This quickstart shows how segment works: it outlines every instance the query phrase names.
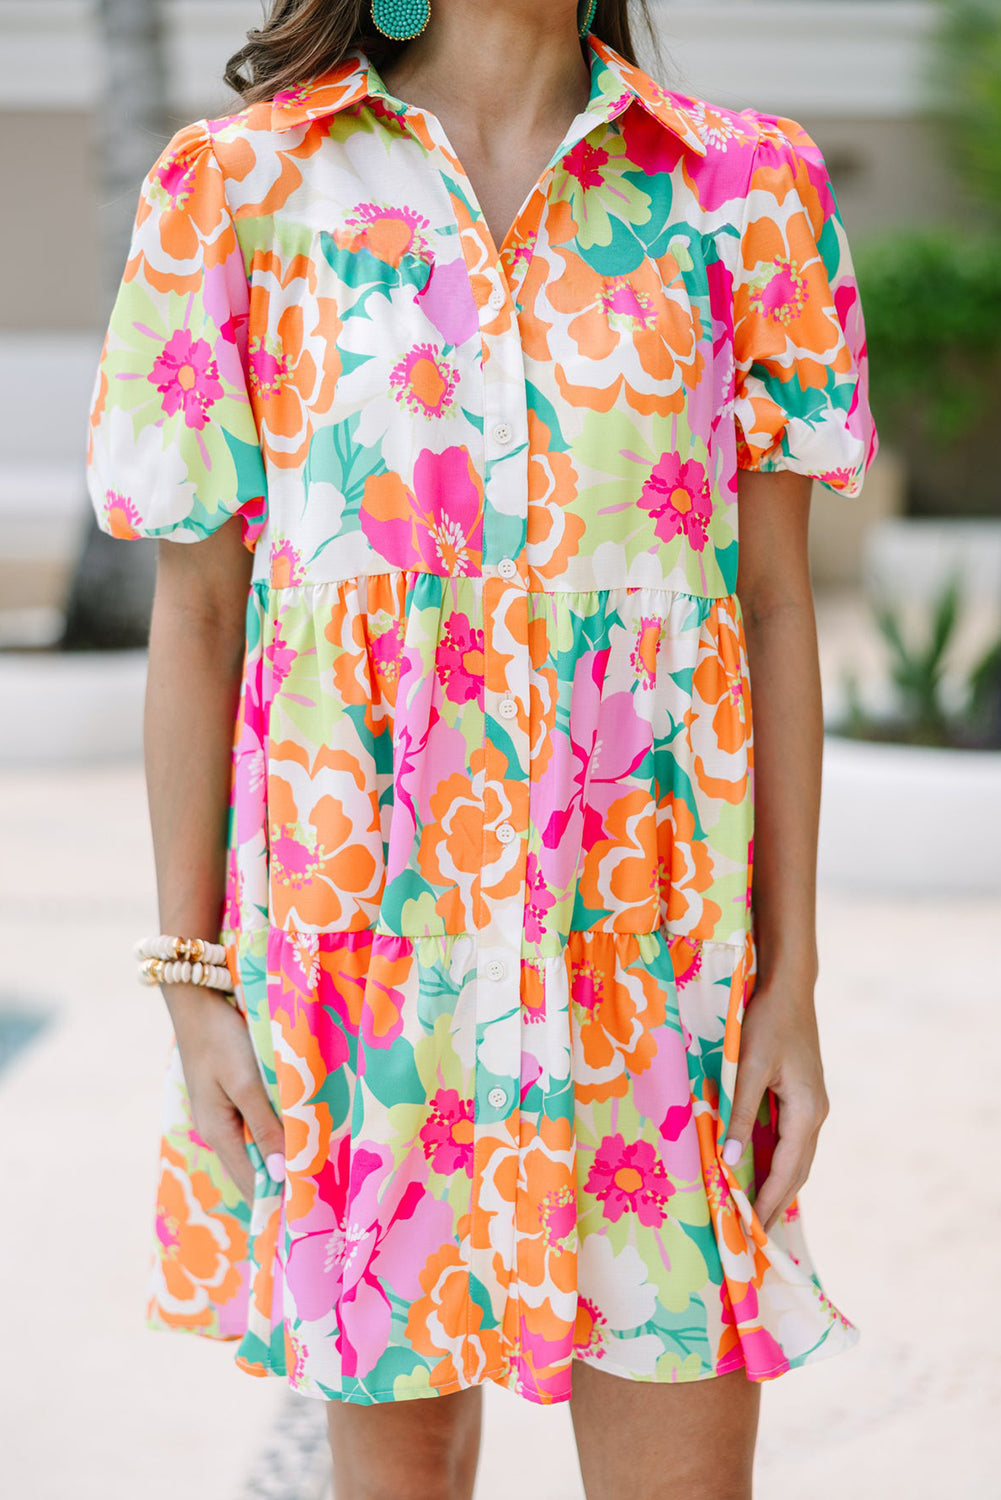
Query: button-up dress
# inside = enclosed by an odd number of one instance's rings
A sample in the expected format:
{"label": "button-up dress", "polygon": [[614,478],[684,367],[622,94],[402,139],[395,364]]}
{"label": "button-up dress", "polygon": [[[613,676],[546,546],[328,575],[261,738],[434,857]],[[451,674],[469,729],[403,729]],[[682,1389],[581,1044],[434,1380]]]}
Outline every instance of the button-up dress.
{"label": "button-up dress", "polygon": [[875,448],[859,302],[841,222],[819,149],[796,123],[674,95],[591,36],[589,98],[496,246],[471,183],[436,117],[393,97],[363,53],[269,102],[180,129],[144,180],[129,257],[100,360],[90,413],[89,490],[103,530],[196,543],[236,515],[254,559],[233,751],[223,941],[268,1094],[284,1126],[287,1180],[272,1182],[252,1140],[256,1191],[248,1206],[194,1126],[176,1047],[167,1074],[149,1325],[238,1340],[237,1364],[320,1398],[372,1403],[431,1396],[494,1380],[541,1404],[569,1398],[575,1359],[628,1379],[677,1383],[740,1369],[760,1381],[846,1348],[858,1334],[822,1291],[793,1203],[767,1235],[753,1207],[775,1143],[776,1101],[768,1094],[740,1164],[720,1158],[756,967],[752,891],[752,709],[737,579],[737,469],[795,470],[853,497]]}

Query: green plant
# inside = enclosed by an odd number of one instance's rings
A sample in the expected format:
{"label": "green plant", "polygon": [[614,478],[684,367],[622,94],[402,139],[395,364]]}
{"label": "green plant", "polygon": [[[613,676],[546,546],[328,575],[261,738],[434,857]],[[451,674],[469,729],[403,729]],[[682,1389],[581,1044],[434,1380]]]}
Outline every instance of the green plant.
{"label": "green plant", "polygon": [[882,427],[898,432],[918,415],[922,424],[942,446],[961,442],[996,406],[994,381],[1001,358],[1001,241],[991,236],[964,237],[951,230],[933,229],[922,231],[896,231],[862,246],[856,254],[856,266],[865,315],[877,420]]}
{"label": "green plant", "polygon": [[952,577],[934,604],[928,629],[923,640],[908,640],[899,614],[883,603],[873,604],[873,619],[889,651],[889,672],[897,706],[893,716],[875,717],[863,704],[857,678],[852,672],[844,675],[845,715],[835,731],[853,738],[952,748],[1001,748],[1001,638],[994,642],[969,671],[961,688],[962,709],[950,708],[943,692],[946,662],[960,619],[961,579]]}
{"label": "green plant", "polygon": [[937,27],[928,79],[930,96],[937,104],[959,170],[970,192],[997,221],[1001,221],[1001,3],[997,0],[942,0],[940,21]]}

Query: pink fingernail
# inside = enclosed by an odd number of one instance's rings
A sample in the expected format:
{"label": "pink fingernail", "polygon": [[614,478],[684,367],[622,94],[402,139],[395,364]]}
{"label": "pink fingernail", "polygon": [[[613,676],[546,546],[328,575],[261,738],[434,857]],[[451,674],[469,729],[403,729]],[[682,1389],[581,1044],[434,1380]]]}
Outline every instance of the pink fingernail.
{"label": "pink fingernail", "polygon": [[278,1182],[284,1182],[286,1174],[285,1159],[281,1153],[275,1152],[266,1158],[265,1163],[268,1173],[272,1180]]}
{"label": "pink fingernail", "polygon": [[743,1149],[741,1142],[735,1138],[728,1138],[725,1143],[722,1152],[722,1157],[725,1163],[729,1166],[735,1166],[739,1161],[742,1155]]}

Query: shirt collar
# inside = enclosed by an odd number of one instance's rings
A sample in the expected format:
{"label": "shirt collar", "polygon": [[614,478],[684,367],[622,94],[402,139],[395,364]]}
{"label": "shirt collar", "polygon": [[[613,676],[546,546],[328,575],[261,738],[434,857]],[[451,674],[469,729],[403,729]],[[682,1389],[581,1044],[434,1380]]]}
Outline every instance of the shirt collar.
{"label": "shirt collar", "polygon": [[[606,119],[612,118],[633,99],[696,154],[705,155],[707,149],[692,115],[677,98],[595,36],[589,34],[588,43],[591,54],[591,90],[585,113]],[[354,49],[330,70],[276,94],[271,104],[270,129],[281,131],[334,114],[370,98],[380,98],[397,111],[401,103],[389,93],[367,55]]]}

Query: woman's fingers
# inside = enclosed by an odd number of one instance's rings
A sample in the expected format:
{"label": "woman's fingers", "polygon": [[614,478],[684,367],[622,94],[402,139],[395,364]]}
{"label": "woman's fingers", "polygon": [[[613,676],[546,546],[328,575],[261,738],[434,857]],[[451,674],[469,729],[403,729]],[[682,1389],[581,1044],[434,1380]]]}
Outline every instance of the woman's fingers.
{"label": "woman's fingers", "polygon": [[254,1196],[254,1166],[246,1147],[241,1114],[217,1084],[211,1099],[193,1106],[196,1130],[208,1146],[215,1152],[246,1202],[252,1204]]}
{"label": "woman's fingers", "polygon": [[255,1069],[254,1077],[244,1080],[238,1089],[234,1091],[234,1101],[247,1124],[264,1160],[270,1177],[275,1181],[283,1181],[285,1174],[284,1135],[282,1125],[272,1107],[263,1084]]}
{"label": "woman's fingers", "polygon": [[730,1166],[735,1166],[740,1159],[751,1136],[758,1111],[767,1083],[767,1072],[756,1064],[751,1055],[741,1056],[737,1071],[733,1105],[722,1151],[723,1160]]}
{"label": "woman's fingers", "polygon": [[283,1181],[285,1173],[283,1126],[272,1107],[258,1067],[246,1020],[230,1003],[194,1003],[183,1005],[175,1001],[173,1019],[196,1126],[200,1135],[216,1153],[246,1201],[253,1202],[255,1166],[247,1148],[245,1126],[258,1147],[273,1181]]}
{"label": "woman's fingers", "polygon": [[806,1182],[815,1153],[819,1131],[827,1112],[826,1096],[799,1090],[787,1099],[777,1090],[779,1135],[768,1175],[758,1190],[755,1200],[755,1211],[766,1232],[770,1231],[776,1221]]}
{"label": "woman's fingers", "polygon": [[756,1213],[766,1232],[770,1231],[777,1218],[806,1180],[812,1155],[810,1140],[800,1125],[783,1124],[780,1105],[779,1120],[779,1139],[773,1154],[768,1175],[756,1194],[754,1206]]}

